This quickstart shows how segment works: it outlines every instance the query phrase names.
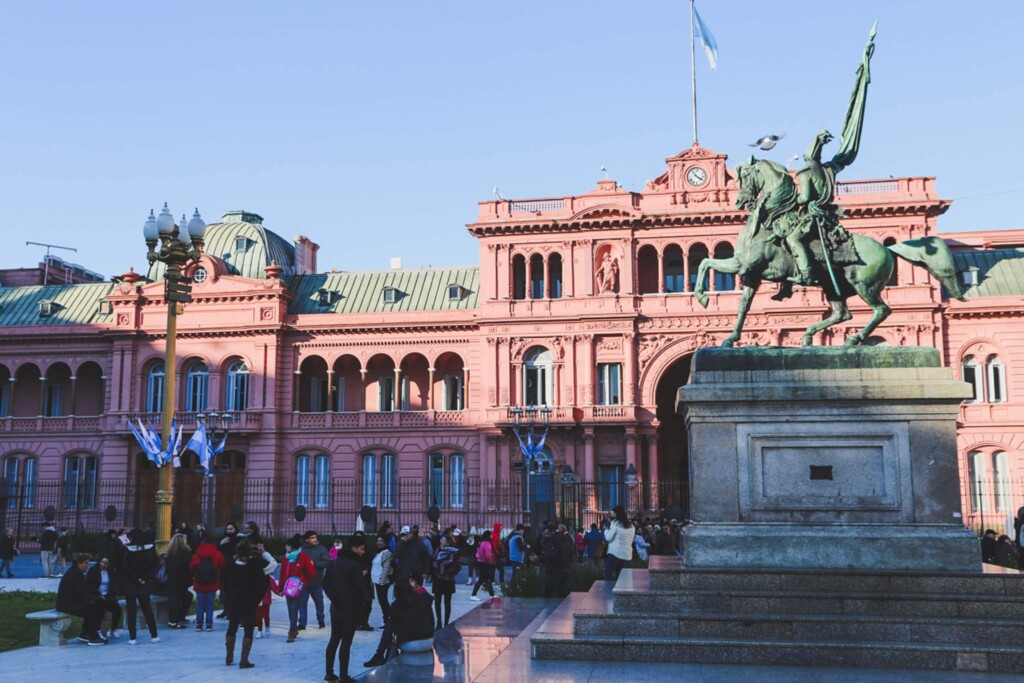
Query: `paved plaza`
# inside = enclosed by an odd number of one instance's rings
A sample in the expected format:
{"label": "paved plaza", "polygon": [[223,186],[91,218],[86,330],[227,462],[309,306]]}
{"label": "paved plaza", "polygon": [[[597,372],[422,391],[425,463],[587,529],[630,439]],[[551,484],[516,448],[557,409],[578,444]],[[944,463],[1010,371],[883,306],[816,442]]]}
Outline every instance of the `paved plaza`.
{"label": "paved plaza", "polygon": [[[463,576],[453,600],[453,625],[444,631],[436,643],[434,666],[410,666],[399,660],[372,671],[360,667],[376,649],[380,633],[357,632],[353,646],[351,675],[368,683],[429,681],[499,683],[525,681],[533,683],[624,683],[628,681],[715,683],[750,680],[761,683],[860,682],[985,683],[1024,682],[1024,676],[958,672],[683,664],[647,664],[612,662],[535,661],[530,658],[530,636],[539,629],[571,631],[571,616],[579,601],[600,599],[604,586],[586,595],[574,594],[565,601],[498,598],[477,603],[469,600],[470,592]],[[223,666],[225,620],[217,620],[215,633],[160,628],[161,644],[151,644],[143,631],[135,648],[128,645],[126,635],[101,649],[74,642],[60,649],[25,648],[0,654],[0,680],[7,682],[32,681],[41,675],[83,683],[94,681],[189,681],[272,680],[277,683],[322,681],[325,649],[330,630],[306,629],[293,644],[286,643],[287,619],[285,600],[276,597],[272,607],[271,637],[254,642],[252,659],[257,668],[247,672]],[[0,580],[0,590],[57,591],[58,579],[20,578]],[[24,575],[40,573],[33,557],[21,557],[15,567]],[[380,611],[375,607],[370,623],[380,625]]]}

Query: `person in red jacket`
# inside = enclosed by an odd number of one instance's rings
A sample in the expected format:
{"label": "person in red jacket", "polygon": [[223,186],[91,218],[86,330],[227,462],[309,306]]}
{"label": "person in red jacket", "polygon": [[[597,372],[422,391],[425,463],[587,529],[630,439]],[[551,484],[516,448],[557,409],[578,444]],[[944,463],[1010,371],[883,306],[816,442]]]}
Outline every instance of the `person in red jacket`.
{"label": "person in red jacket", "polygon": [[277,593],[286,597],[289,616],[289,630],[287,643],[295,642],[298,631],[298,617],[300,605],[308,603],[308,585],[315,573],[315,567],[312,561],[302,550],[304,540],[301,535],[296,534],[286,543],[286,553],[282,562],[279,578],[277,584]]}
{"label": "person in red jacket", "polygon": [[225,562],[224,557],[220,549],[209,540],[204,538],[190,560],[189,567],[193,577],[193,589],[196,594],[196,631],[213,631],[214,596],[221,587],[221,579],[223,574]]}

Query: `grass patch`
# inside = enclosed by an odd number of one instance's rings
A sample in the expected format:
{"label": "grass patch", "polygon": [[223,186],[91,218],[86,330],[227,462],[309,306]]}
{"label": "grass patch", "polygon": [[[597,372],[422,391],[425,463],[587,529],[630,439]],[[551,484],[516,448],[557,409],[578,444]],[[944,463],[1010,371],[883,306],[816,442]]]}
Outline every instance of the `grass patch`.
{"label": "grass patch", "polygon": [[[57,593],[42,593],[26,591],[0,591],[0,652],[31,646],[38,645],[39,631],[39,623],[25,619],[25,614],[54,608]],[[81,626],[80,619],[76,619],[68,633],[77,635]]]}

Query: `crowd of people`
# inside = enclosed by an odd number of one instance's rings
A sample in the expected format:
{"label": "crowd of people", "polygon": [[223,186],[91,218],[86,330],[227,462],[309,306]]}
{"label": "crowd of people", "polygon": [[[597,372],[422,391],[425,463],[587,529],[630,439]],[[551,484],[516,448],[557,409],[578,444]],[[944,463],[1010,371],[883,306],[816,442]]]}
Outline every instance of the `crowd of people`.
{"label": "crowd of people", "polygon": [[[286,600],[288,619],[287,642],[292,643],[308,627],[329,628],[324,597],[329,599],[330,636],[325,654],[325,681],[348,680],[349,659],[355,631],[376,631],[369,621],[376,600],[383,621],[376,654],[363,665],[372,668],[388,661],[399,643],[428,639],[451,621],[452,603],[462,568],[468,568],[467,586],[472,586],[471,600],[479,601],[481,591],[492,597],[502,594],[503,587],[520,571],[531,566],[544,567],[544,597],[563,597],[569,593],[571,568],[578,563],[603,564],[605,579],[614,580],[635,554],[645,560],[650,555],[680,553],[687,524],[665,519],[631,520],[621,507],[587,531],[545,521],[538,533],[524,523],[505,531],[500,523],[486,529],[431,526],[422,533],[417,526],[404,526],[396,532],[385,521],[370,540],[361,531],[323,546],[315,529],[286,540],[283,555],[275,558],[266,548],[256,523],[227,523],[217,539],[201,525],[178,524],[164,555],[158,555],[149,529],[109,530],[96,557],[78,553],[61,579],[56,609],[83,617],[80,641],[99,646],[120,637],[123,618],[131,646],[138,642],[137,617],[141,615],[152,643],[160,643],[159,629],[188,629],[188,615],[195,606],[194,629],[201,633],[215,631],[216,618],[225,619],[225,663],[233,666],[239,627],[242,631],[239,668],[251,668],[253,641],[270,636],[270,607],[275,595]],[[167,598],[168,623],[157,625],[152,600],[154,594]],[[55,531],[54,554],[58,553],[60,532]],[[215,615],[218,593],[222,611]]]}

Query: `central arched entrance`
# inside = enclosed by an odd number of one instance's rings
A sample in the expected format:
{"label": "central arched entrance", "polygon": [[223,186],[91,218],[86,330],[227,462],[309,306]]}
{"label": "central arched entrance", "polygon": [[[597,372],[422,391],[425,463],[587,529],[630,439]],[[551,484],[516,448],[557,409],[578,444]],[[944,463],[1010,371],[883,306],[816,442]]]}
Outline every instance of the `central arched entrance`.
{"label": "central arched entrance", "polygon": [[679,482],[679,486],[673,486],[661,491],[660,506],[667,510],[678,506],[678,516],[682,517],[688,515],[688,449],[687,434],[683,417],[676,412],[676,397],[679,388],[688,383],[692,353],[688,353],[675,360],[664,372],[658,382],[655,395],[656,403],[656,414],[659,424],[657,431],[658,469],[658,482]]}

